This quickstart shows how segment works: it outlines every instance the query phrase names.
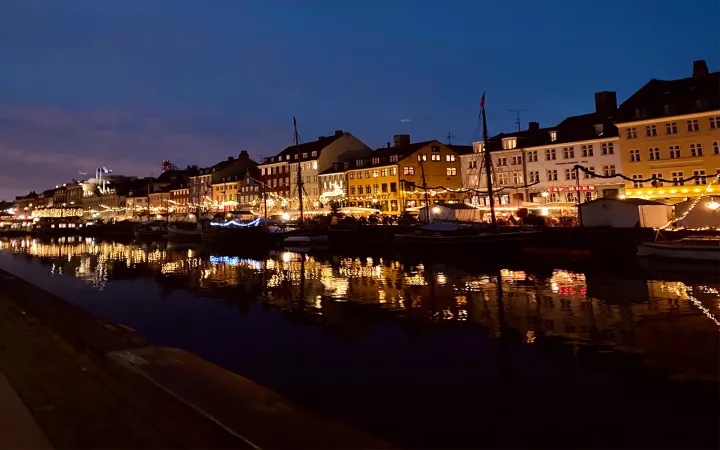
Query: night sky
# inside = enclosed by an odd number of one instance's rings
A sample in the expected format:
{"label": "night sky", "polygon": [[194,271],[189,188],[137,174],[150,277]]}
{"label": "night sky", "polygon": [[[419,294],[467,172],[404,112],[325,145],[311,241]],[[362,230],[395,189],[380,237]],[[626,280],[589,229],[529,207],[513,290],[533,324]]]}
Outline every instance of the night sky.
{"label": "night sky", "polygon": [[711,71],[720,70],[720,3],[716,0],[633,0],[600,2],[519,0],[512,1],[408,0],[267,1],[101,0],[1,0],[0,5],[0,199],[53,187],[104,165],[118,173],[142,176],[159,175],[161,160],[206,166],[247,149],[255,160],[277,152],[293,142],[292,116],[297,115],[301,140],[309,141],[338,129],[349,131],[372,147],[381,146],[399,132],[410,133],[413,140],[442,139],[449,132],[466,145],[479,137],[477,122],[479,97],[486,90],[490,132],[512,131],[515,117],[507,109],[523,109],[522,122],[539,121],[542,126],[554,125],[568,115],[592,112],[594,91],[615,90],[621,102],[651,78],[670,79],[690,76],[693,59],[706,59]]}

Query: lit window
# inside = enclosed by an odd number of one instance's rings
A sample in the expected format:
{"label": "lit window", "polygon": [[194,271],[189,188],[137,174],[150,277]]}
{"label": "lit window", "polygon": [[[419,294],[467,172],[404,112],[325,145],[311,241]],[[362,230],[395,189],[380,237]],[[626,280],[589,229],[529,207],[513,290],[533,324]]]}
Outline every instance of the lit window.
{"label": "lit window", "polygon": [[380,158],[378,157],[373,157],[372,160],[372,164],[379,164],[380,162]]}
{"label": "lit window", "polygon": [[348,177],[348,178],[352,180],[353,179],[355,178],[355,173],[353,172],[349,172]]}
{"label": "lit window", "polygon": [[457,175],[457,169],[453,167],[454,168],[446,168],[446,174],[449,176],[453,176]]}
{"label": "lit window", "polygon": [[700,131],[699,130],[699,123],[697,119],[692,119],[694,120],[687,120],[687,128],[688,132]]}
{"label": "lit window", "polygon": [[380,174],[381,177],[386,177],[388,173],[388,171],[385,167],[385,169],[381,169]]}
{"label": "lit window", "polygon": [[427,161],[427,155],[423,154],[418,154],[418,161]]}
{"label": "lit window", "polygon": [[373,178],[377,178],[379,175],[379,170],[375,169],[376,170],[373,170],[372,174]]}
{"label": "lit window", "polygon": [[452,162],[456,161],[456,155],[452,154],[448,154],[447,156],[446,154],[446,162]]}
{"label": "lit window", "polygon": [[304,159],[308,157],[308,153],[304,152],[306,153],[302,153],[302,158]]}
{"label": "lit window", "polygon": [[439,154],[432,154],[431,157],[431,161],[441,161],[441,155]]}
{"label": "lit window", "polygon": [[371,172],[370,170],[366,170],[365,173],[365,178],[370,178],[371,176]]}
{"label": "lit window", "polygon": [[363,172],[361,171],[357,173],[357,177],[358,179],[362,179],[363,177]]}
{"label": "lit window", "polygon": [[640,150],[638,149],[634,149],[630,150],[630,161],[633,162],[639,162],[640,160]]}
{"label": "lit window", "polygon": [[393,176],[397,174],[397,169],[395,167],[391,167],[389,173],[392,177]]}
{"label": "lit window", "polygon": [[557,131],[550,131],[549,133],[551,142],[555,142],[557,139]]}
{"label": "lit window", "polygon": [[513,137],[514,138],[504,138],[502,141],[502,148],[505,149],[512,149],[516,148],[517,144],[517,139]]}
{"label": "lit window", "polygon": [[313,157],[317,157],[318,153],[317,151],[312,151],[311,156]]}
{"label": "lit window", "polygon": [[397,162],[398,160],[398,155],[391,155],[390,158],[390,162]]}
{"label": "lit window", "polygon": [[404,172],[403,170],[404,175],[414,175],[415,171],[414,172],[414,167],[410,166],[406,166],[405,168],[404,166]]}

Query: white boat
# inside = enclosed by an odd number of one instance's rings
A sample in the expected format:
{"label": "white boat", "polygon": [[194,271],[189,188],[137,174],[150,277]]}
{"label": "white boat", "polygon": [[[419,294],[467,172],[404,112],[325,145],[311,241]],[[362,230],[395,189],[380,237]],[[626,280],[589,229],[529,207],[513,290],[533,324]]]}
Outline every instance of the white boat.
{"label": "white boat", "polygon": [[695,236],[677,240],[654,242],[645,242],[638,245],[638,256],[651,257],[656,257],[691,260],[720,262],[720,236]]}

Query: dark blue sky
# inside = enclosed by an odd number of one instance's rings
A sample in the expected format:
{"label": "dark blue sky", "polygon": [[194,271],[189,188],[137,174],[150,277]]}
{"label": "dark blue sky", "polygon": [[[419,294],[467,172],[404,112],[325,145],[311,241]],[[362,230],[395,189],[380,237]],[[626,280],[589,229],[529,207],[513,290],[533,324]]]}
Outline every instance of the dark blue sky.
{"label": "dark blue sky", "polygon": [[256,159],[277,152],[292,142],[292,115],[298,116],[301,138],[308,141],[337,129],[348,130],[372,147],[381,146],[397,132],[411,133],[413,140],[440,139],[450,131],[461,144],[477,139],[478,102],[482,91],[486,91],[490,134],[512,130],[514,118],[508,109],[526,109],[522,121],[536,120],[546,127],[568,116],[592,111],[594,91],[615,90],[621,102],[651,78],[671,79],[689,76],[693,59],[706,59],[711,71],[720,70],[720,4],[717,0],[545,1],[376,0],[296,1],[76,0],[3,0],[0,9],[0,199],[51,186],[103,165],[127,174],[158,175],[161,160],[168,158],[179,164],[208,165],[246,148]]}

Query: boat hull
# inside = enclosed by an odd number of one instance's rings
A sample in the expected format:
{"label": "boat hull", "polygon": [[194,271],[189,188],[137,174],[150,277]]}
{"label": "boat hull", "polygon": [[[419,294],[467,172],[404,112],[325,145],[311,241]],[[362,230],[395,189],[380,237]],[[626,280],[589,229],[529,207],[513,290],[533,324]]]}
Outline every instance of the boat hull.
{"label": "boat hull", "polygon": [[690,260],[716,262],[720,263],[720,246],[714,245],[703,246],[693,245],[695,246],[667,243],[661,243],[657,242],[653,243],[647,242],[638,245],[638,256],[645,257],[656,257],[660,258]]}

